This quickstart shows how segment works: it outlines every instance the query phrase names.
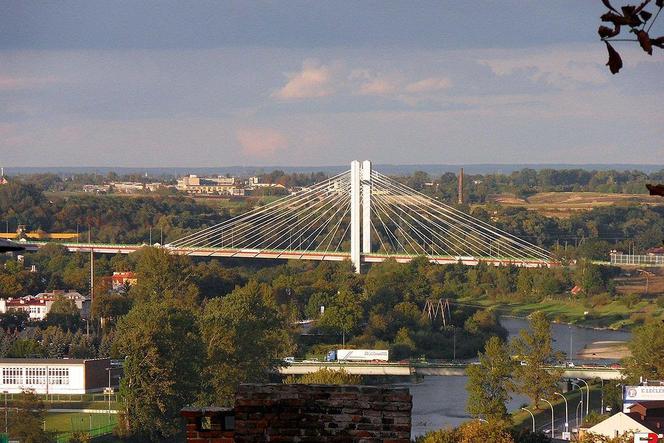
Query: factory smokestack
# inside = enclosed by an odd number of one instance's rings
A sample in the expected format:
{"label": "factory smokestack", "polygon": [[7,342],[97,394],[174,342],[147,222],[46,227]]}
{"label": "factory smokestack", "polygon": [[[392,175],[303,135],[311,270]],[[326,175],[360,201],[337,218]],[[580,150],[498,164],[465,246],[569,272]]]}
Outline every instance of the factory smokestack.
{"label": "factory smokestack", "polygon": [[463,192],[464,190],[464,169],[460,167],[460,171],[458,177],[458,204],[463,204],[464,202]]}

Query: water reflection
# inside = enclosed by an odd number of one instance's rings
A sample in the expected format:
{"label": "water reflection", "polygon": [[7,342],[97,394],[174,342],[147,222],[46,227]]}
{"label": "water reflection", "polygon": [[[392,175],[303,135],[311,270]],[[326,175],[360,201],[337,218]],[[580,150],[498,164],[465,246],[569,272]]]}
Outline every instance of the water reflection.
{"label": "water reflection", "polygon": [[[407,383],[413,399],[412,433],[413,437],[423,434],[428,431],[448,426],[456,426],[470,418],[466,411],[467,394],[465,388],[467,378],[463,376],[452,376],[450,377],[426,377],[421,383]],[[630,340],[630,332],[595,330],[560,324],[553,324],[552,329],[555,350],[568,353],[570,349],[570,335],[572,339],[572,349],[575,354],[586,346],[596,341]],[[527,321],[523,319],[502,317],[501,322],[512,338],[522,329],[527,327]],[[528,402],[527,397],[515,396],[508,406],[510,411],[517,409],[523,404]]]}

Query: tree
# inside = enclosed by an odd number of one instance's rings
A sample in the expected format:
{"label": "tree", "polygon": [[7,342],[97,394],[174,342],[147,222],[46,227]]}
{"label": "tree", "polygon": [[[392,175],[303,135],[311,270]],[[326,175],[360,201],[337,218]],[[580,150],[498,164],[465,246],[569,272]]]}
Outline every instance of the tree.
{"label": "tree", "polygon": [[11,408],[13,413],[9,416],[9,430],[10,438],[17,439],[22,442],[29,443],[46,443],[55,441],[54,436],[50,433],[43,430],[43,424],[46,414],[46,408],[44,404],[33,391],[25,390],[18,397],[14,402],[15,407]]}
{"label": "tree", "polygon": [[237,385],[242,382],[263,382],[267,380],[270,371],[277,367],[281,358],[289,352],[292,347],[286,324],[273,301],[270,288],[255,281],[250,281],[246,286],[236,289],[226,297],[212,299],[206,304],[201,319],[201,329],[206,355],[204,378],[205,382],[201,401],[207,404],[222,405],[231,405]]}
{"label": "tree", "polygon": [[508,430],[508,424],[503,421],[494,421],[484,422],[477,420],[473,420],[465,423],[459,427],[459,443],[474,443],[481,442],[504,443],[515,443]]}
{"label": "tree", "polygon": [[513,387],[516,391],[529,397],[538,408],[541,398],[553,395],[556,389],[556,384],[562,374],[562,369],[546,368],[562,357],[553,351],[550,323],[542,312],[538,311],[532,314],[529,319],[529,331],[522,329],[512,343],[513,352],[523,363],[515,367],[514,376],[515,383]]}
{"label": "tree", "polygon": [[324,327],[329,327],[337,330],[342,333],[342,342],[345,346],[345,335],[355,329],[362,318],[363,313],[361,305],[358,299],[357,295],[346,289],[341,289],[334,299],[331,306],[326,309],[320,320],[320,325]]}
{"label": "tree", "polygon": [[486,343],[484,353],[479,353],[479,364],[470,364],[466,370],[468,378],[467,387],[468,395],[467,410],[474,417],[482,417],[488,420],[503,419],[507,417],[506,403],[510,400],[508,389],[512,374],[514,364],[509,355],[509,348],[497,337],[491,337]]}
{"label": "tree", "polygon": [[29,314],[25,311],[21,310],[10,310],[4,313],[0,313],[0,327],[3,331],[8,332],[19,332],[23,330],[28,322],[29,318]]}
{"label": "tree", "polygon": [[198,290],[192,282],[193,272],[190,259],[180,255],[170,254],[166,249],[151,247],[145,247],[135,253],[137,261],[136,266],[137,284],[131,287],[130,293],[137,301],[154,301],[159,302],[163,300],[171,301],[182,306],[192,306],[196,303],[198,296]]}
{"label": "tree", "polygon": [[314,372],[300,376],[301,377],[290,376],[285,379],[283,383],[290,384],[324,384],[347,385],[351,385],[360,384],[363,378],[359,375],[350,374],[345,369],[336,370],[328,368],[323,368]]}
{"label": "tree", "polygon": [[121,383],[120,391],[125,403],[125,427],[128,432],[142,438],[157,440],[175,437],[181,430],[179,412],[181,408],[195,400],[199,389],[202,358],[202,351],[199,331],[196,317],[191,310],[162,303],[136,304],[125,317],[119,320],[117,328],[116,353],[125,357],[124,374]]}
{"label": "tree", "polygon": [[631,352],[631,356],[625,359],[625,368],[628,379],[632,382],[638,382],[640,378],[652,380],[659,380],[664,379],[664,324],[660,321],[653,321],[635,329],[628,345]]}
{"label": "tree", "polygon": [[446,428],[427,432],[425,435],[417,437],[415,440],[416,443],[458,443],[460,440],[460,433],[457,428]]}
{"label": "tree", "polygon": [[604,287],[604,282],[600,268],[600,267],[587,260],[580,260],[574,275],[574,281],[576,285],[580,287],[585,295],[591,295],[601,291]]}
{"label": "tree", "polygon": [[80,325],[81,319],[80,312],[73,300],[60,297],[58,297],[53,303],[45,319],[45,324],[48,326],[56,326],[65,331],[76,331]]}

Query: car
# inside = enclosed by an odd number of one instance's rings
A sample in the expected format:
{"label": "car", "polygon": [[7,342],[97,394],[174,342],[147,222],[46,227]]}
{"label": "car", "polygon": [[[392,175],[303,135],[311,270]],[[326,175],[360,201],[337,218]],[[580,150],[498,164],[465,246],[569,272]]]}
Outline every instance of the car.
{"label": "car", "polygon": [[295,362],[295,358],[291,356],[289,357],[287,357],[283,358],[283,361],[287,363],[291,364]]}
{"label": "car", "polygon": [[565,368],[566,367],[571,367],[569,368],[575,367],[575,365],[572,361],[568,361],[564,363]]}

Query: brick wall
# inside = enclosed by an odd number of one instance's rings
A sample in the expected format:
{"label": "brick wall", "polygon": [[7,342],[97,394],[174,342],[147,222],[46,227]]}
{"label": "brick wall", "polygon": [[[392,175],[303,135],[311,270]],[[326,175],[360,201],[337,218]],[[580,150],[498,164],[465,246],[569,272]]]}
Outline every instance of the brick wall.
{"label": "brick wall", "polygon": [[232,409],[228,408],[223,408],[211,407],[202,409],[194,408],[186,408],[181,411],[181,415],[185,419],[186,427],[186,435],[188,443],[234,443],[234,414]]}
{"label": "brick wall", "polygon": [[[267,441],[274,442],[314,442],[318,443],[339,442],[378,442],[405,443],[410,442],[412,399],[407,388],[396,388],[360,386],[274,384],[246,384],[240,386],[236,394],[234,410],[218,413],[211,410],[183,410],[183,415],[187,420],[187,430],[188,442],[229,442],[229,434],[238,443]],[[220,423],[225,414],[234,414],[234,431],[221,435],[224,426],[217,423],[215,430],[207,431],[201,429],[200,420],[206,413],[210,418],[204,420]]]}

